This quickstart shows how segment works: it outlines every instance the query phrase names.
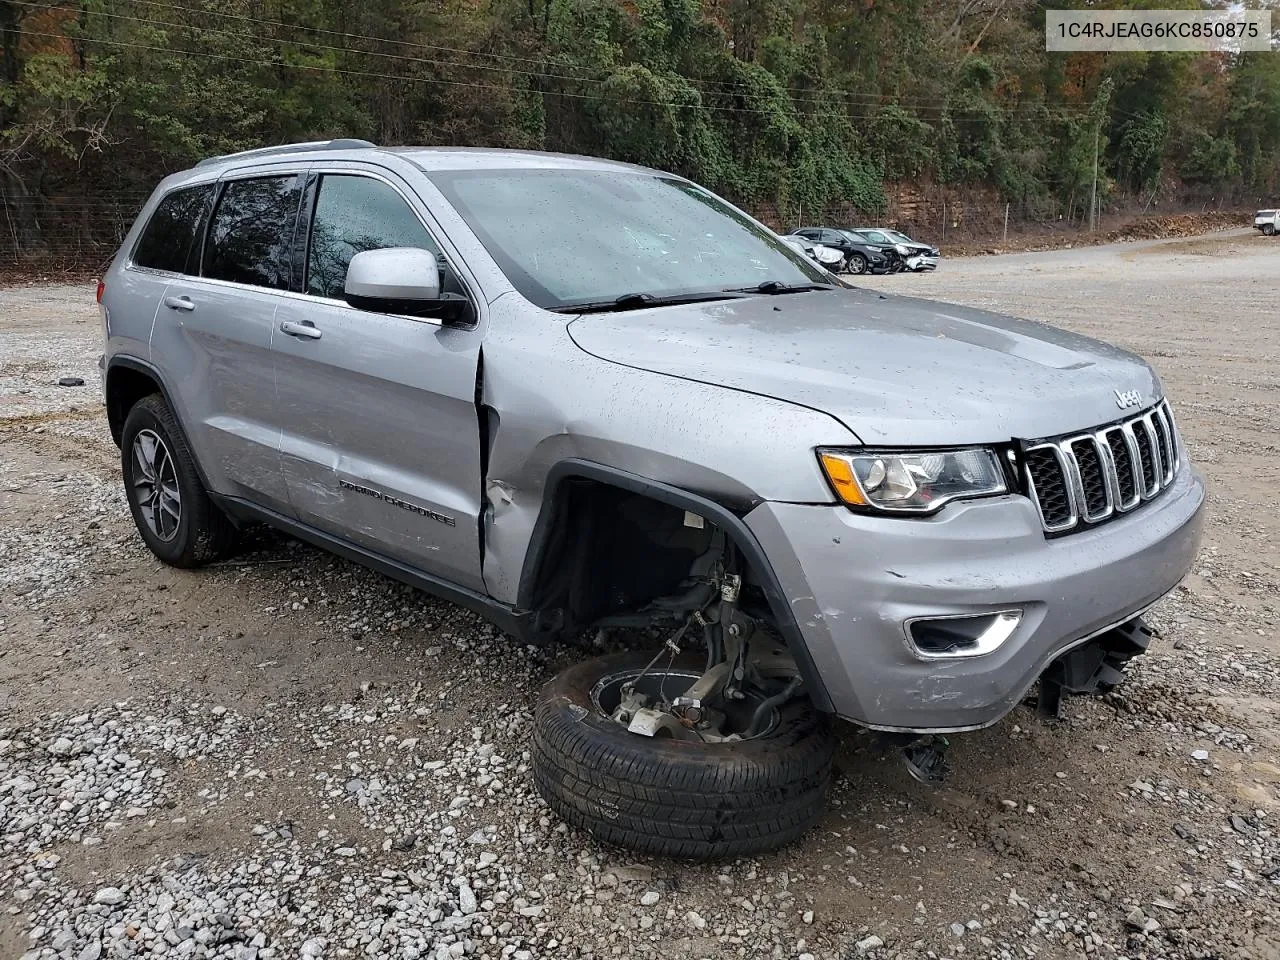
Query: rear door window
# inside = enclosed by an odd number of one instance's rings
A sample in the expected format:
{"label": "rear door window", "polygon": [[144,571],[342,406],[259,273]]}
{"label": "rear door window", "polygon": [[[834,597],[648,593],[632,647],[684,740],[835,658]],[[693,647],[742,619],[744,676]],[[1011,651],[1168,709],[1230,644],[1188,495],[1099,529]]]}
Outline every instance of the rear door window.
{"label": "rear door window", "polygon": [[290,285],[292,244],[300,197],[299,177],[292,175],[228,181],[213,215],[204,248],[203,276],[212,278],[274,289],[288,289]]}
{"label": "rear door window", "polygon": [[321,178],[313,218],[307,261],[306,292],[312,295],[336,299],[343,298],[347,268],[355,254],[370,250],[397,247],[421,248],[440,257],[440,250],[412,209],[398,192],[388,184],[374,178],[352,175],[327,174]]}
{"label": "rear door window", "polygon": [[176,273],[196,273],[199,253],[198,237],[215,189],[215,184],[210,183],[175,190],[163,197],[146,225],[134,251],[133,262],[135,266]]}

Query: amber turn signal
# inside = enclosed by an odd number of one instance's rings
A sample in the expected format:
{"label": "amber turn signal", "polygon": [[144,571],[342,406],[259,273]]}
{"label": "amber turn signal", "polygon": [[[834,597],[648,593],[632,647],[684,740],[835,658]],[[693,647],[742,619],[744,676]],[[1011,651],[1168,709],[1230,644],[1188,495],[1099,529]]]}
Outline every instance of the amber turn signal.
{"label": "amber turn signal", "polygon": [[848,459],[835,454],[822,452],[818,455],[826,475],[837,495],[844,503],[866,507],[868,503],[854,475],[852,467]]}

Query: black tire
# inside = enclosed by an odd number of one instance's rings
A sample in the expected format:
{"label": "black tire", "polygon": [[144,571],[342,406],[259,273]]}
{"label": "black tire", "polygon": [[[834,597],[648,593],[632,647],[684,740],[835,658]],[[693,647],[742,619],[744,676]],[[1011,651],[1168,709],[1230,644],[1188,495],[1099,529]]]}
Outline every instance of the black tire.
{"label": "black tire", "polygon": [[1272,224],[1265,224],[1262,228],[1263,234],[1267,236],[1273,236],[1276,232],[1276,227]]}
{"label": "black tire", "polygon": [[[121,438],[122,470],[126,495],[135,524],[148,548],[164,563],[181,568],[197,567],[225,557],[234,550],[238,533],[231,521],[210,499],[200,479],[194,459],[172,412],[159,394],[152,394],[138,401],[130,410],[125,420]],[[148,484],[135,452],[135,441],[144,433],[160,440],[172,466],[172,478],[179,494],[179,515],[169,536],[153,528],[144,513],[143,492]]]}
{"label": "black tire", "polygon": [[750,856],[782,846],[804,834],[822,814],[835,744],[828,719],[802,697],[779,708],[779,721],[769,733],[751,740],[708,744],[669,738],[649,738],[629,732],[597,709],[590,693],[601,677],[646,665],[650,657],[629,653],[596,658],[568,668],[543,687],[534,711],[533,769],[538,790],[556,814],[604,842],[659,856],[704,859]]}
{"label": "black tire", "polygon": [[846,269],[848,273],[857,275],[866,273],[868,270],[868,259],[860,253],[851,253],[848,258]]}

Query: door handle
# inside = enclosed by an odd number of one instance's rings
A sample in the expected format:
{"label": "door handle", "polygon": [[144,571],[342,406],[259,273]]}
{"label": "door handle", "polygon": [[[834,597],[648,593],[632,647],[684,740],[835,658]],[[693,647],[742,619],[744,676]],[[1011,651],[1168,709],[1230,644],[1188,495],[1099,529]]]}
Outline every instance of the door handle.
{"label": "door handle", "polygon": [[164,303],[168,308],[185,312],[190,312],[195,310],[196,306],[188,297],[169,296],[164,298]]}
{"label": "door handle", "polygon": [[309,321],[305,321],[298,323],[283,320],[279,326],[282,333],[299,338],[316,340],[321,338],[322,332]]}

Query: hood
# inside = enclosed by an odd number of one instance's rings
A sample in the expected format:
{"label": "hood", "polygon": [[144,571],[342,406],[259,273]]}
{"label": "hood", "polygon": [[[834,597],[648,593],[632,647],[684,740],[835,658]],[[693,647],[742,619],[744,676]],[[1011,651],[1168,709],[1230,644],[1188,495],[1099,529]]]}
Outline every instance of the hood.
{"label": "hood", "polygon": [[[569,323],[569,333],[579,348],[606,361],[792,402],[833,415],[868,445],[941,445],[989,443],[1048,437],[1109,423],[1154,403],[1162,394],[1158,378],[1143,360],[1116,347],[1039,323],[931,301],[885,295],[861,288],[740,299],[580,317]],[[1137,392],[1141,403],[1121,410],[1116,393]]]}

